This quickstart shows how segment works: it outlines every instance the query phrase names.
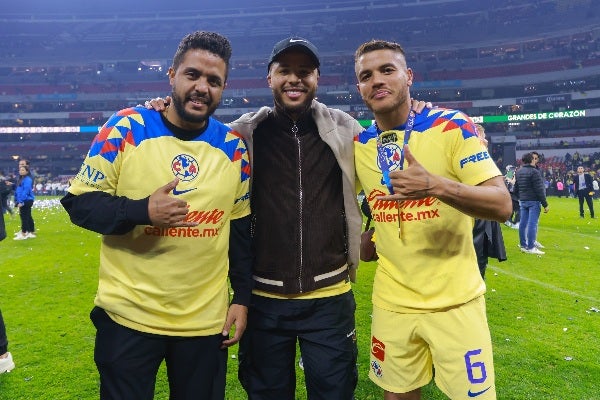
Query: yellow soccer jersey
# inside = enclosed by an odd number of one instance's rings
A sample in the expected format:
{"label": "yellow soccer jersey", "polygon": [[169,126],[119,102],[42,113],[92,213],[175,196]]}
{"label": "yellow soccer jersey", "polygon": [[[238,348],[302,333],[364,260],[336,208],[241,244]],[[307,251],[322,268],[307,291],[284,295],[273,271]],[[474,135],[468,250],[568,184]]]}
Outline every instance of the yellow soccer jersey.
{"label": "yellow soccer jersey", "polygon": [[[377,129],[372,125],[355,138],[355,157],[357,176],[368,200],[377,234],[376,246],[379,257],[372,295],[373,303],[383,309],[398,312],[428,312],[465,303],[485,292],[485,286],[478,269],[472,239],[473,219],[433,197],[417,200],[396,202],[379,200],[378,196],[390,193],[383,181],[377,149]],[[411,151],[417,161],[430,172],[465,184],[476,185],[501,174],[477,136],[473,122],[464,114],[455,110],[436,108],[417,115],[408,143]],[[386,162],[392,165],[391,170],[398,169],[406,127],[401,125],[396,136],[384,144]],[[403,238],[399,239],[398,226],[400,217]]]}
{"label": "yellow soccer jersey", "polygon": [[163,228],[139,225],[124,235],[103,235],[100,253],[99,284],[95,304],[107,311],[116,322],[136,330],[156,334],[179,336],[197,336],[217,334],[222,330],[228,305],[228,259],[230,220],[249,215],[249,184],[250,168],[246,146],[240,136],[213,118],[209,119],[207,129],[195,139],[185,141],[176,138],[163,122],[159,113],[138,107],[120,111],[111,117],[98,133],[80,170],[69,189],[70,194],[78,195],[93,191],[102,191],[115,196],[124,196],[131,199],[143,199],[176,177],[181,180],[170,195],[186,201],[190,207],[186,220],[199,222],[198,226],[181,228]]}

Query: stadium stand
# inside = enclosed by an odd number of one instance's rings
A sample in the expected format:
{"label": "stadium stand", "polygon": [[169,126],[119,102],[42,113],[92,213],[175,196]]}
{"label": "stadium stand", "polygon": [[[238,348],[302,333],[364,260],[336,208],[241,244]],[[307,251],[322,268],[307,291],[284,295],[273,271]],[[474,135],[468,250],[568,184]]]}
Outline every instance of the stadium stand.
{"label": "stadium stand", "polygon": [[[228,87],[216,116],[226,122],[247,111],[272,102],[265,80],[267,59],[273,43],[288,35],[304,36],[316,43],[323,55],[318,99],[361,119],[370,120],[371,114],[363,105],[354,85],[353,50],[361,43],[372,38],[395,39],[407,49],[409,66],[415,71],[416,81],[412,91],[416,98],[429,100],[440,106],[459,108],[474,117],[481,116],[499,163],[505,162],[503,146],[508,137],[514,138],[514,156],[519,158],[521,152],[536,149],[546,154],[553,171],[566,169],[565,154],[585,154],[591,168],[600,149],[600,93],[600,0],[473,1],[461,0],[347,0],[307,1],[297,5],[271,0],[259,0],[235,9],[228,0],[211,5],[183,1],[177,11],[165,5],[149,12],[108,12],[91,9],[73,13],[40,12],[35,15],[11,11],[9,6],[0,18],[0,95],[0,172],[13,173],[18,157],[31,158],[38,177],[75,174],[96,129],[117,109],[142,103],[145,99],[168,94],[169,87],[165,75],[172,57],[171,51],[184,34],[197,29],[216,30],[230,37],[234,50]],[[504,116],[526,116],[512,121]]]}

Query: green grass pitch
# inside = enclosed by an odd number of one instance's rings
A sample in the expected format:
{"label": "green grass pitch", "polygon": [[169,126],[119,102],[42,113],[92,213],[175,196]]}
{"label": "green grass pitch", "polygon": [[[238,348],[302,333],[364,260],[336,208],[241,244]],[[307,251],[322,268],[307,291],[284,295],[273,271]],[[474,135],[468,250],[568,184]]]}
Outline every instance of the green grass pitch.
{"label": "green grass pitch", "polygon": [[[577,199],[549,198],[550,212],[540,217],[538,240],[546,246],[544,256],[524,254],[518,250],[518,231],[502,226],[509,259],[501,263],[491,258],[486,276],[488,316],[494,344],[496,377],[498,398],[504,400],[600,400],[600,220],[579,219]],[[11,235],[19,229],[18,217],[6,219],[9,237],[0,244],[0,306],[7,325],[9,345],[17,366],[12,372],[0,375],[0,400],[25,400],[98,399],[98,377],[93,360],[94,330],[89,318],[97,282],[99,235],[73,226],[55,199],[39,199],[37,204],[45,206],[33,210],[38,238],[14,242]],[[364,263],[360,266],[357,283],[353,287],[357,302],[357,325],[360,379],[356,393],[356,400],[383,399],[382,391],[368,380],[370,337],[370,295],[375,263]],[[230,357],[227,390],[227,399],[246,399],[237,379],[236,347],[229,350]],[[156,386],[156,399],[168,399],[168,392],[163,365]],[[431,383],[423,390],[423,399],[446,399]],[[305,399],[302,370],[298,369],[297,399]],[[600,214],[600,203],[596,201],[596,211]]]}

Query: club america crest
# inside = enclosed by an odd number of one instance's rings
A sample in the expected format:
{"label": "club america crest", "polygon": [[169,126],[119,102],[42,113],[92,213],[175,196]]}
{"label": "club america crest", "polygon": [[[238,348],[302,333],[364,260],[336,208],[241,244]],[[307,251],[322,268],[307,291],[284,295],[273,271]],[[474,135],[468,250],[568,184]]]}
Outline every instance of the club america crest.
{"label": "club america crest", "polygon": [[395,142],[383,144],[378,146],[378,150],[377,165],[381,171],[394,171],[402,168],[400,164],[401,160],[402,150],[400,146]]}
{"label": "club america crest", "polygon": [[174,176],[180,179],[180,181],[190,181],[194,179],[198,174],[199,168],[198,162],[191,156],[186,154],[180,154],[175,157],[172,161],[171,167],[173,172]]}

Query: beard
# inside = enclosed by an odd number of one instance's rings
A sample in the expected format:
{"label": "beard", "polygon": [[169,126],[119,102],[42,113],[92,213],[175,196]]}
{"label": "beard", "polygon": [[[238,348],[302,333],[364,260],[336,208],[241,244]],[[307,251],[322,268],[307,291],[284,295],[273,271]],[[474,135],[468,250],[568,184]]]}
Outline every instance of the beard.
{"label": "beard", "polygon": [[218,105],[213,103],[209,96],[203,98],[207,107],[207,111],[203,114],[191,113],[186,110],[185,106],[186,102],[191,100],[192,97],[188,96],[183,98],[177,94],[175,86],[173,88],[171,95],[172,100],[172,104],[177,114],[181,120],[186,121],[192,123],[204,123],[215,111]]}
{"label": "beard", "polygon": [[292,102],[288,99],[285,98],[285,93],[280,90],[273,90],[273,94],[274,102],[276,108],[280,109],[285,113],[291,116],[297,116],[303,113],[311,107],[312,101],[315,97],[314,91],[311,92],[310,90],[305,93],[306,96],[304,101],[300,103]]}

